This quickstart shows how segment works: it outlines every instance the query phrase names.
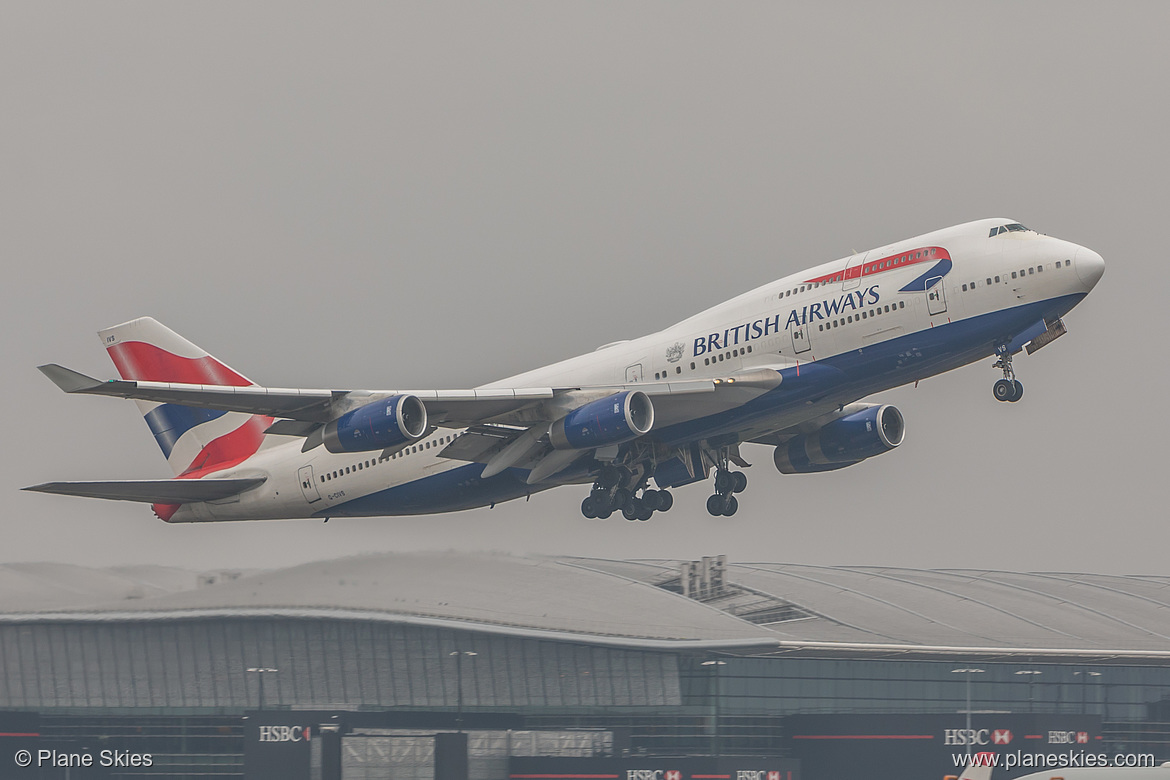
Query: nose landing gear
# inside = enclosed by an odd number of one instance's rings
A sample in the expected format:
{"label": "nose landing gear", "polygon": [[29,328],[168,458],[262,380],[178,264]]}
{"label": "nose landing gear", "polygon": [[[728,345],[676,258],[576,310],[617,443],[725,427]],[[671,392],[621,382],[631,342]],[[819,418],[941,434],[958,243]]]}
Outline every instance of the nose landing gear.
{"label": "nose landing gear", "polygon": [[1012,355],[1006,352],[1000,355],[993,367],[1003,370],[1003,379],[997,380],[993,386],[993,394],[996,400],[1003,402],[1018,402],[1023,396],[1024,389],[1021,382],[1016,379],[1012,363]]}

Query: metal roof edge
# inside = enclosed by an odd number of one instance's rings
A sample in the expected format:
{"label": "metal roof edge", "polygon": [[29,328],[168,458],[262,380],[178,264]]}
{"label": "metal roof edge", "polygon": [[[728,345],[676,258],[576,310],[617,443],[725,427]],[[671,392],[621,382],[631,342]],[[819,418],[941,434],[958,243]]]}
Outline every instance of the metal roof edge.
{"label": "metal roof edge", "polygon": [[91,623],[175,621],[208,618],[278,617],[343,620],[359,620],[471,631],[524,638],[577,643],[626,649],[671,651],[776,650],[778,639],[767,637],[720,640],[716,639],[669,639],[627,636],[611,636],[561,630],[545,630],[472,621],[349,609],[267,607],[236,607],[232,608],[199,608],[186,610],[96,611],[17,613],[0,614],[0,624],[54,623],[71,622]]}
{"label": "metal roof edge", "polygon": [[1170,662],[1170,650],[1127,650],[1096,648],[1029,648],[982,646],[915,645],[890,643],[864,643],[817,641],[779,640],[780,649],[789,651],[812,650],[850,651],[858,653],[893,653],[906,654],[1026,656],[1031,658],[1046,657],[1119,658],[1160,660]]}

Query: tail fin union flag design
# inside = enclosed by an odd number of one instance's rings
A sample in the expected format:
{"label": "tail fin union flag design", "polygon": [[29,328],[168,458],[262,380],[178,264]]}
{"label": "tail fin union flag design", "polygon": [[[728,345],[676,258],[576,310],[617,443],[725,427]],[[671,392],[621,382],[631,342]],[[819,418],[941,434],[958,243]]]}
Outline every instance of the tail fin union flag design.
{"label": "tail fin union flag design", "polygon": [[[196,479],[241,463],[260,449],[266,431],[274,418],[147,401],[136,401],[150,430],[178,479]],[[253,382],[153,319],[141,318],[103,331],[99,334],[122,379],[222,386],[252,386]],[[152,508],[161,519],[168,520],[177,510],[179,505],[155,504]]]}

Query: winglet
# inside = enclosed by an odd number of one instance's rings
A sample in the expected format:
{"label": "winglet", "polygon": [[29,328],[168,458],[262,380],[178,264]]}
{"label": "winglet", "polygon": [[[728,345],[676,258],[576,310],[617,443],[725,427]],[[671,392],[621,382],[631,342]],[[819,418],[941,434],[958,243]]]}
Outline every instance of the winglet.
{"label": "winglet", "polygon": [[37,367],[40,371],[62,390],[67,393],[76,393],[94,389],[104,384],[99,380],[56,364],[48,364]]}

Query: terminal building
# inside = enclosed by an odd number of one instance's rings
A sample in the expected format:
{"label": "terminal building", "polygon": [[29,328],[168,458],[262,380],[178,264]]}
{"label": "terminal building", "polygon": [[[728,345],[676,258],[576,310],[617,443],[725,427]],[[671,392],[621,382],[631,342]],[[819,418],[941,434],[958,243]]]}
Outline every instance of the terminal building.
{"label": "terminal building", "polygon": [[376,554],[269,571],[197,573],[161,567],[92,568],[42,564],[0,564],[0,745],[5,759],[21,747],[150,754],[151,767],[110,767],[102,777],[418,779],[470,776],[471,780],[581,776],[667,780],[710,777],[732,780],[830,780],[864,771],[866,778],[939,778],[960,773],[953,760],[968,750],[1136,754],[1170,762],[1170,577],[737,563],[719,556],[693,561],[443,554]]}

